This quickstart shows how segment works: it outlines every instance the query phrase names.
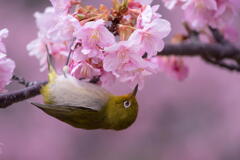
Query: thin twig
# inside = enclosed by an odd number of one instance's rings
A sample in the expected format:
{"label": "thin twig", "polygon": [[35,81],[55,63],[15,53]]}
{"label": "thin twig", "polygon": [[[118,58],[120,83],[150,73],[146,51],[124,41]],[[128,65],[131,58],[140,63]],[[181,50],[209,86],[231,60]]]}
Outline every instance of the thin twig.
{"label": "thin twig", "polygon": [[79,43],[75,43],[76,39],[77,38],[74,38],[70,46],[70,47],[67,59],[65,65],[68,66],[70,59],[71,56],[73,52],[76,48],[78,44]]}
{"label": "thin twig", "polygon": [[188,39],[194,42],[198,42],[199,40],[199,32],[191,28],[187,22],[184,22],[183,25],[185,29],[187,32],[187,39]]}
{"label": "thin twig", "polygon": [[208,27],[212,34],[212,35],[216,42],[222,44],[222,45],[227,44],[229,45],[230,43],[225,39],[223,34],[217,29],[210,26]]}

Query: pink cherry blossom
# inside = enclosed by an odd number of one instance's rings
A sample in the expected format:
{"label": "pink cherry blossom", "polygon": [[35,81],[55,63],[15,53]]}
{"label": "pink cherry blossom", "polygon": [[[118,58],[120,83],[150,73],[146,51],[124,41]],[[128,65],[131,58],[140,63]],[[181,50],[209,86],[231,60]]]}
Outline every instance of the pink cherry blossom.
{"label": "pink cherry blossom", "polygon": [[145,25],[143,29],[136,29],[129,38],[130,43],[131,42],[135,42],[135,44],[138,44],[141,49],[141,53],[143,53],[147,52],[149,57],[157,54],[157,52],[162,50],[164,46],[164,43],[163,38],[165,38],[169,33],[171,29],[170,24],[169,22],[163,19],[158,18],[158,19],[153,20],[152,22],[146,25]]}
{"label": "pink cherry blossom", "polygon": [[116,82],[116,77],[111,73],[113,72],[103,72],[101,75],[100,79],[101,83],[102,86],[106,87],[107,86],[112,86],[110,85],[114,84],[115,80]]}
{"label": "pink cherry blossom", "polygon": [[90,79],[94,77],[95,76],[99,76],[101,74],[101,70],[97,68],[95,68],[89,63],[85,61],[81,61],[81,62],[74,64],[74,63],[69,65],[71,66],[70,70],[70,74],[79,79],[82,78],[86,78]]}
{"label": "pink cherry blossom", "polygon": [[196,28],[201,28],[205,26],[210,23],[213,24],[214,16],[217,11],[218,7],[217,2],[214,0],[188,0],[182,7],[185,12],[185,17],[187,21],[189,21],[192,26]]}
{"label": "pink cherry blossom", "polygon": [[159,5],[156,5],[152,7],[148,5],[147,5],[138,17],[137,20],[137,22],[136,27],[139,28],[145,28],[143,27],[149,24],[154,20],[161,17],[162,16],[158,13],[157,12],[158,8],[159,10]]}
{"label": "pink cherry blossom", "polygon": [[197,29],[202,28],[208,25],[213,26],[211,27],[222,29],[220,28],[226,27],[226,24],[230,26],[234,18],[236,18],[237,13],[237,9],[238,11],[240,5],[239,1],[235,0],[163,0],[163,1],[165,5],[168,9],[172,9],[178,4],[182,5],[182,9],[184,10],[185,18],[191,25],[193,27]]}
{"label": "pink cherry blossom", "polygon": [[187,0],[163,0],[165,7],[171,10],[172,9],[177,5],[182,3],[183,2]]}
{"label": "pink cherry blossom", "polygon": [[[103,19],[100,18],[101,14],[94,16],[95,12],[94,7],[85,13],[85,8],[80,8],[74,13],[68,12],[68,9],[58,9],[61,8],[68,8],[71,1],[70,0],[66,2],[66,6],[62,5],[63,0],[57,1],[51,1],[54,7],[55,8],[48,8],[42,13],[36,13],[35,16],[37,25],[39,30],[38,37],[27,46],[30,55],[36,56],[38,58],[43,69],[47,67],[46,60],[47,55],[46,44],[48,47],[50,52],[53,56],[55,62],[65,62],[71,47],[72,49],[68,72],[75,77],[79,79],[84,78],[90,79],[94,77],[100,77],[101,85],[109,85],[116,81],[123,82],[134,85],[138,83],[142,88],[144,80],[144,77],[157,72],[158,66],[154,63],[150,61],[150,58],[163,49],[164,45],[163,39],[168,35],[171,29],[169,22],[161,18],[161,15],[157,11],[160,5],[150,6],[151,0],[134,1],[129,1],[129,10],[121,21],[116,30],[111,32],[107,27],[112,24],[105,19],[107,12],[102,15]],[[78,18],[75,18],[77,14],[82,14],[86,19],[82,20]],[[141,57],[146,53],[148,53],[146,58]],[[126,36],[123,41],[120,36]],[[72,44],[77,44],[76,47],[71,45]],[[120,28],[125,26],[125,30]],[[101,12],[106,10],[102,8]]]}
{"label": "pink cherry blossom", "polygon": [[87,47],[88,48],[94,48],[97,46],[102,47],[106,47],[111,45],[115,43],[115,38],[113,34],[104,26],[105,24],[104,20],[100,19],[96,21],[94,21],[88,22],[84,24],[84,26],[80,29],[78,35],[77,33],[78,38],[82,40],[82,45]]}
{"label": "pink cherry blossom", "polygon": [[153,0],[134,0],[134,1],[139,3],[143,5],[150,5],[151,4]]}
{"label": "pink cherry blossom", "polygon": [[110,72],[121,82],[127,82],[133,86],[137,84],[137,82],[140,86],[140,89],[143,85],[143,80],[145,76],[150,75],[154,72],[156,71],[156,66],[149,61],[145,59],[142,58],[139,54],[139,50],[137,46],[132,43],[130,43],[127,41],[119,41],[121,42],[117,43],[110,47],[105,48],[106,55],[103,61],[103,69],[108,72]]}
{"label": "pink cherry blossom", "polygon": [[96,21],[94,21],[88,22],[83,25],[81,29],[76,33],[76,37],[81,40],[83,49],[82,52],[87,55],[88,54],[92,54],[88,56],[97,56],[100,50],[111,45],[115,43],[115,38],[113,34],[104,26],[105,24],[104,20],[100,19]]}
{"label": "pink cherry blossom", "polygon": [[145,8],[139,16],[138,15],[136,27],[138,27],[137,28],[130,36],[128,41],[139,45],[142,54],[146,53],[147,52],[150,57],[154,55],[156,55],[157,52],[162,50],[164,46],[163,38],[165,38],[169,33],[171,29],[170,24],[169,22],[159,17],[161,17],[162,16],[155,12],[157,11],[159,6],[156,6],[153,8],[148,5]]}
{"label": "pink cherry blossom", "polygon": [[69,48],[69,47],[62,43],[49,45],[45,41],[40,38],[38,38],[34,40],[27,45],[27,49],[29,53],[30,56],[34,56],[39,60],[41,68],[40,67],[40,71],[45,71],[43,70],[47,69],[47,53],[46,47],[47,45],[49,50],[56,62],[56,68],[57,70],[61,70],[62,66],[66,61],[66,57],[68,56]]}
{"label": "pink cherry blossom", "polygon": [[218,28],[216,27],[222,28],[226,26],[231,26],[232,23],[236,17],[239,13],[236,12],[239,11],[239,8],[236,7],[239,7],[239,3],[238,2],[238,6],[234,6],[236,5],[230,0],[218,0],[217,3],[218,8],[215,14],[214,15],[214,19],[212,23],[210,21],[210,25],[211,25],[216,28]]}
{"label": "pink cherry blossom", "polygon": [[54,42],[58,42],[69,41],[73,40],[73,38],[76,33],[81,27],[81,26],[78,20],[72,16],[70,15],[63,15],[58,17],[57,22],[53,27],[49,28],[47,36],[49,40],[53,41]]}
{"label": "pink cherry blossom", "polygon": [[8,30],[7,29],[4,29],[0,30],[0,93],[5,91],[5,86],[9,84],[12,77],[13,71],[15,67],[15,62],[10,59],[6,57],[6,50],[5,46],[2,41],[3,38],[7,38],[8,34]]}
{"label": "pink cherry blossom", "polygon": [[80,23],[71,15],[66,15],[68,14],[63,15],[56,13],[52,7],[47,7],[43,13],[36,12],[34,15],[35,19],[36,19],[36,23],[39,30],[38,37],[39,37],[45,40],[52,41],[65,41],[72,40],[75,33],[80,27]]}
{"label": "pink cherry blossom", "polygon": [[4,43],[3,45],[2,39],[7,37],[8,35],[8,31],[5,27],[5,29],[0,30],[0,53],[6,53],[6,49]]}
{"label": "pink cherry blossom", "polygon": [[54,10],[55,9],[51,7],[47,7],[44,11],[43,13],[38,12],[34,13],[34,19],[35,17],[37,27],[39,31],[38,33],[38,37],[39,37],[45,40],[46,38],[47,40],[47,35],[50,28],[52,28],[57,24],[59,16],[58,16]]}
{"label": "pink cherry blossom", "polygon": [[142,4],[136,1],[129,1],[128,4],[128,9],[133,9],[137,10],[142,8],[144,6]]}
{"label": "pink cherry blossom", "polygon": [[68,12],[69,8],[70,10],[71,4],[73,1],[74,0],[50,0],[50,1],[52,4],[56,12],[60,13],[64,13]]}
{"label": "pink cherry blossom", "polygon": [[62,66],[59,64],[64,64],[65,61],[69,51],[70,45],[72,44],[74,37],[75,32],[79,29],[80,29],[80,23],[73,16],[65,14],[57,14],[52,7],[47,7],[43,13],[38,13],[40,12],[35,13],[34,15],[36,19],[36,23],[39,30],[37,39],[34,40],[27,45],[27,50],[29,51],[29,55],[31,56],[35,56],[40,62],[41,67],[41,71],[44,71],[47,67],[47,55],[46,44],[50,50],[50,54],[52,54],[57,63],[55,64],[58,66]]}
{"label": "pink cherry blossom", "polygon": [[38,37],[34,40],[29,43],[26,48],[27,48],[28,51],[30,56],[35,56],[40,62],[41,69],[39,70],[44,71],[47,67],[47,54],[46,45],[49,41],[47,37],[47,36],[49,29],[55,26],[57,22],[57,16],[53,8],[51,7],[47,7],[43,13],[37,12],[34,15],[38,29]]}
{"label": "pink cherry blossom", "polygon": [[15,62],[8,58],[7,59],[5,54],[0,53],[0,93],[5,91],[5,86],[9,84],[11,80],[13,72],[15,67]]}
{"label": "pink cherry blossom", "polygon": [[176,5],[181,6],[184,12],[185,18],[185,19],[194,29],[201,30],[208,26],[219,29],[224,35],[227,39],[233,42],[235,42],[236,41],[238,37],[232,33],[235,30],[237,30],[237,25],[235,21],[235,19],[239,19],[240,15],[240,1],[236,0],[163,0],[164,4],[168,9],[173,9]]}
{"label": "pink cherry blossom", "polygon": [[172,77],[180,81],[182,81],[186,79],[188,75],[189,71],[188,67],[185,64],[182,58],[177,57],[173,56],[169,57],[161,57],[157,56],[157,57],[150,58],[152,62],[158,65],[159,69],[160,70],[167,73],[168,74]]}
{"label": "pink cherry blossom", "polygon": [[90,79],[96,76],[100,76],[102,73],[102,59],[100,59],[97,57],[93,57],[89,58],[88,55],[83,54],[82,52],[82,48],[80,47],[78,47],[74,52],[71,57],[71,60],[69,66],[69,73],[75,77],[79,79],[84,78]]}
{"label": "pink cherry blossom", "polygon": [[47,67],[47,53],[46,48],[45,44],[46,45],[44,41],[39,38],[37,39],[36,39],[30,42],[27,46],[28,47],[26,47],[29,53],[29,56],[35,56],[40,62],[41,69],[39,70],[44,71]]}
{"label": "pink cherry blossom", "polygon": [[169,9],[173,9],[175,7],[179,0],[163,0],[165,7]]}
{"label": "pink cherry blossom", "polygon": [[127,41],[121,41],[117,43],[114,44],[114,45],[105,48],[106,55],[104,58],[103,62],[103,66],[104,70],[108,72],[117,70],[118,68],[127,63],[138,63],[139,58],[137,57],[140,57],[138,53],[137,47]]}
{"label": "pink cherry blossom", "polygon": [[122,65],[116,70],[113,73],[120,82],[129,83],[127,84],[131,87],[133,87],[138,84],[140,89],[143,88],[144,84],[144,79],[145,77],[157,72],[157,66],[151,62],[147,60],[141,58],[140,63],[133,63],[129,62]]}

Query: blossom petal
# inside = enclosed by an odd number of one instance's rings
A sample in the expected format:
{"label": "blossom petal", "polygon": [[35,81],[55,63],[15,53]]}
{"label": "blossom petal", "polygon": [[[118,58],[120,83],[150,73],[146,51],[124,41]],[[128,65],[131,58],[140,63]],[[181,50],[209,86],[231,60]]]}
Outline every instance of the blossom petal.
{"label": "blossom petal", "polygon": [[0,93],[5,91],[5,86],[9,84],[11,80],[13,72],[15,67],[15,62],[8,58],[6,58],[6,56],[0,53]]}

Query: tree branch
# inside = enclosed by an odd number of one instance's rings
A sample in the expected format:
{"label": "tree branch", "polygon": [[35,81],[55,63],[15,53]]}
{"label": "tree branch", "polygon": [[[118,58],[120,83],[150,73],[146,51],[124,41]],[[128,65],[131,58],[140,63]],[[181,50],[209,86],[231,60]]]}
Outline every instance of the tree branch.
{"label": "tree branch", "polygon": [[30,86],[26,88],[11,92],[10,93],[0,94],[0,108],[5,108],[15,103],[31,98],[40,94],[40,90],[43,85],[47,83],[48,82],[39,82],[34,85]]}
{"label": "tree branch", "polygon": [[[184,42],[186,43],[176,44],[169,44],[165,46],[164,50],[158,53],[159,56],[193,56],[197,56],[201,57],[207,62],[224,68],[230,70],[239,71],[240,73],[240,50],[237,48],[229,44],[224,45],[219,43],[210,44],[206,44],[198,42],[190,42]],[[47,83],[48,82],[39,82],[37,83],[26,87],[26,88],[15,91],[8,93],[0,94],[0,108],[5,108],[15,103],[31,98],[40,94],[40,90],[43,85]],[[98,81],[98,80],[97,76],[92,82],[93,83]],[[232,62],[233,63],[226,62],[226,60],[231,60]]]}
{"label": "tree branch", "polygon": [[175,44],[170,44],[165,46],[164,50],[158,53],[158,55],[163,56],[172,56],[170,55],[179,56],[200,56],[204,60],[207,62],[232,71],[236,71],[240,72],[240,49],[237,48],[229,44],[224,45],[217,43],[210,44],[200,43],[202,42],[195,43],[185,42],[187,43]]}
{"label": "tree branch", "polygon": [[16,81],[20,84],[26,87],[28,87],[36,84],[38,82],[30,82],[26,81],[23,77],[20,77],[16,75],[13,75],[12,78],[12,80]]}

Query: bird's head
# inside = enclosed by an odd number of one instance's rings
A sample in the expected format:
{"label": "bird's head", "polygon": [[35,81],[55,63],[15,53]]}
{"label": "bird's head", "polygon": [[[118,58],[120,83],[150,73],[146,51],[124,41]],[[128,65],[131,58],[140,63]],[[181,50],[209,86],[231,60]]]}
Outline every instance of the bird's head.
{"label": "bird's head", "polygon": [[138,90],[138,85],[137,85],[132,92],[126,95],[118,96],[112,96],[109,100],[107,104],[107,105],[103,111],[103,113],[104,111],[106,116],[104,121],[106,126],[102,126],[107,129],[112,129],[119,130],[124,129],[128,127],[136,120],[138,109],[138,104],[136,99],[136,95]]}

